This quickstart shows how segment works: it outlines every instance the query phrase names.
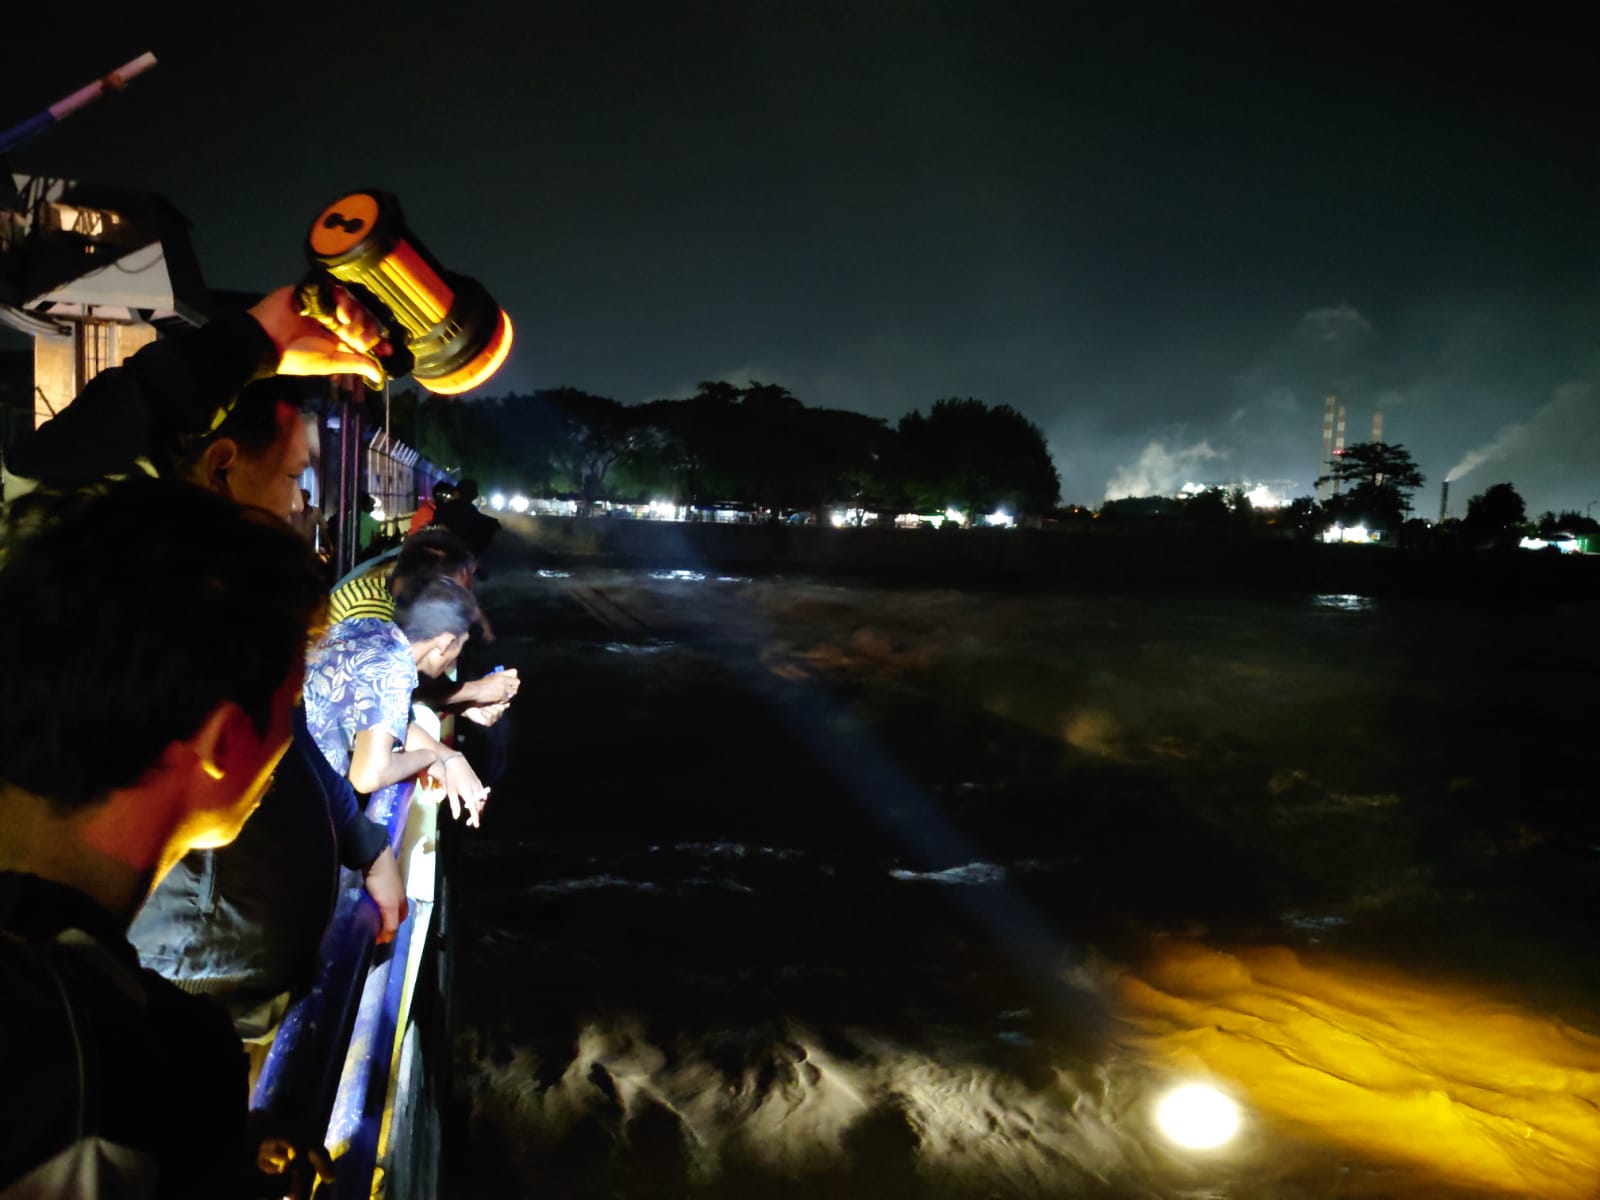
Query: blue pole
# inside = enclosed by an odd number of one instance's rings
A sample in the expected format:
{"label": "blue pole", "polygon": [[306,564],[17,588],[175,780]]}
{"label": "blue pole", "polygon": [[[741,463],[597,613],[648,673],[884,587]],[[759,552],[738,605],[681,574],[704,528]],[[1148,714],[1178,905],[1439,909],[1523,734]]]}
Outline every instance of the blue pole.
{"label": "blue pole", "polygon": [[31,117],[0,134],[0,154],[9,153],[31,142],[49,130],[56,123],[77,110],[99,98],[109,90],[122,90],[128,81],[155,65],[156,59],[153,53],[148,52],[72,93]]}

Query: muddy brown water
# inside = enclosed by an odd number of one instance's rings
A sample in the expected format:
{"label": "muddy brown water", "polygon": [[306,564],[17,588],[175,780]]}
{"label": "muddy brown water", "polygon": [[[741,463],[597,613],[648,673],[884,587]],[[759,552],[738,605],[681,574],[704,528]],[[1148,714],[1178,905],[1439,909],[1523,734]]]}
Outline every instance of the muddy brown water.
{"label": "muddy brown water", "polygon": [[[509,762],[480,831],[459,842],[455,1071],[460,1104],[446,1151],[454,1194],[539,1197],[1578,1196],[1600,1189],[1600,1147],[1582,1126],[1600,1096],[1600,988],[1594,965],[1600,825],[1596,810],[1594,609],[1221,592],[1008,592],[725,575],[691,565],[657,570],[500,568],[482,591],[500,637],[478,660],[520,667]],[[1242,1104],[1242,1133],[1220,1150],[1184,1151],[1156,1130],[1151,1107],[1169,1083],[1205,1077]]]}

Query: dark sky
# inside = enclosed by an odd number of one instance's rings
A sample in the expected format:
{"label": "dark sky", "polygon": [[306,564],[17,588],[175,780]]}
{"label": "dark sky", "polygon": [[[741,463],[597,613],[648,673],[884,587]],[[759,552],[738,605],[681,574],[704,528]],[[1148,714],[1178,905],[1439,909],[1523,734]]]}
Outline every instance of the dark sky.
{"label": "dark sky", "polygon": [[1070,501],[1174,489],[1186,481],[1280,480],[1306,494],[1318,469],[1323,395],[1335,388],[1349,409],[1349,442],[1365,440],[1381,404],[1387,440],[1407,445],[1430,480],[1417,509],[1435,515],[1439,480],[1476,450],[1491,456],[1454,486],[1453,510],[1493,482],[1511,480],[1533,509],[1584,508],[1600,494],[1600,198],[1592,56],[1574,14],[1500,5],[1496,18],[1417,6],[954,3],[411,3],[371,4],[135,8],[106,32],[66,5],[6,39],[0,123],[9,124],[147,48],[162,61],[123,96],[77,115],[16,159],[13,166],[161,191],[189,216],[209,284],[259,290],[298,276],[304,227],[328,199],[358,186],[384,186],[400,195],[413,227],[447,265],[483,279],[516,321],[518,349],[492,391],[570,384],[632,402],[685,393],[708,377],[784,383],[805,402],[894,417],[950,394],[1013,404],[1046,430]]}

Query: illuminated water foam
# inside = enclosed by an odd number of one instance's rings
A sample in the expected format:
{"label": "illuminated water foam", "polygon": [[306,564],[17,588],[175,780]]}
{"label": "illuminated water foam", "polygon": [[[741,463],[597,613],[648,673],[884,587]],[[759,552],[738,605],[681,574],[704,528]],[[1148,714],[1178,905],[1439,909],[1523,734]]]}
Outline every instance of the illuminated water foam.
{"label": "illuminated water foam", "polygon": [[1166,1094],[1158,1104],[1155,1115],[1157,1124],[1165,1136],[1178,1145],[1190,1149],[1212,1149],[1224,1145],[1234,1137],[1240,1127],[1240,1114],[1237,1104],[1213,1086],[1195,1083],[1181,1086]]}
{"label": "illuminated water foam", "polygon": [[1377,1160],[1405,1163],[1458,1184],[1544,1200],[1592,1200],[1600,1174],[1600,1036],[1461,985],[1431,981],[1369,963],[1332,957],[1309,960],[1285,947],[1238,948],[1231,953],[1173,939],[1119,982],[1118,1014],[1137,1031],[1144,1050],[1165,1067],[1224,1079],[1246,1100],[1253,1114]]}

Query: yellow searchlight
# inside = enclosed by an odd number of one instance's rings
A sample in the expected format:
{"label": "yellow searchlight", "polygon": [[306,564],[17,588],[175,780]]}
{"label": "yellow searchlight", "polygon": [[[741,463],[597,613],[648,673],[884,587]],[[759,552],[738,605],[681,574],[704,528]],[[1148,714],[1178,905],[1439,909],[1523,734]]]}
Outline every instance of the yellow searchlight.
{"label": "yellow searchlight", "polygon": [[331,289],[325,289],[327,275],[342,284],[386,327],[393,352],[377,359],[391,380],[411,374],[425,389],[452,396],[481,385],[494,375],[510,352],[513,334],[510,320],[478,280],[445,270],[406,225],[397,198],[383,191],[351,192],[328,205],[311,224],[305,249],[315,272],[299,292],[303,310],[327,324],[332,318]]}

